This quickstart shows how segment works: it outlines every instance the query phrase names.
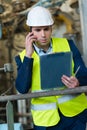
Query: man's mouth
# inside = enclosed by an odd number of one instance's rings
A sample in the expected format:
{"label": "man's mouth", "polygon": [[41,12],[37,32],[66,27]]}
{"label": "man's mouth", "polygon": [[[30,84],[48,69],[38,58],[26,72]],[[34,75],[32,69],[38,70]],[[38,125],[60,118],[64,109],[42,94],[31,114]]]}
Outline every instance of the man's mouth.
{"label": "man's mouth", "polygon": [[48,41],[46,39],[42,39],[41,38],[40,42],[44,43]]}

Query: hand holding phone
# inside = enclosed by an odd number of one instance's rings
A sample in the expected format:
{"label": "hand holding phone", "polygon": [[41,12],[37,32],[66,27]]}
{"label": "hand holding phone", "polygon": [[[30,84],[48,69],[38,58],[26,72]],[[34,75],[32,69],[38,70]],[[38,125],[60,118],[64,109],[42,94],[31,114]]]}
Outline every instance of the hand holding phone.
{"label": "hand holding phone", "polygon": [[33,32],[29,32],[29,33],[26,37],[25,46],[26,52],[26,56],[30,58],[31,58],[32,55],[34,51],[33,44],[37,39],[36,36],[34,36]]}

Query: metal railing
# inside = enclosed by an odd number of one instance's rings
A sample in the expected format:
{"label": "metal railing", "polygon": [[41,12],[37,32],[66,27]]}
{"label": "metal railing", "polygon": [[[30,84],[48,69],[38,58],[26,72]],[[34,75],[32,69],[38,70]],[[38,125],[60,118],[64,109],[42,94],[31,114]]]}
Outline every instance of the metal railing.
{"label": "metal railing", "polygon": [[14,130],[14,121],[13,108],[12,103],[10,101],[16,100],[29,99],[30,98],[31,99],[32,98],[43,97],[52,96],[61,95],[65,94],[63,95],[70,94],[75,94],[84,93],[82,92],[87,93],[87,86],[83,86],[79,87],[81,86],[74,88],[67,88],[63,90],[52,90],[41,92],[37,92],[25,94],[18,94],[14,95],[0,96],[0,102],[6,102],[7,100],[6,108],[7,122],[8,130]]}

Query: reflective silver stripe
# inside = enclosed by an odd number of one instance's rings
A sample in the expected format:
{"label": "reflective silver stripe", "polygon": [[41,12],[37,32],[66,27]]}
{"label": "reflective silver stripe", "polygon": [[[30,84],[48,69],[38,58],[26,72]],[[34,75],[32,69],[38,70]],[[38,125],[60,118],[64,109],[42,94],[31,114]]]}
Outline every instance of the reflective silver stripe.
{"label": "reflective silver stripe", "polygon": [[35,90],[33,91],[32,89],[32,93],[37,92],[44,92],[48,90]]}
{"label": "reflective silver stripe", "polygon": [[45,110],[56,109],[56,103],[52,103],[48,104],[39,104],[31,105],[31,109],[34,110]]}
{"label": "reflective silver stripe", "polygon": [[58,97],[58,102],[59,104],[70,100],[76,97],[78,95],[65,95],[63,96],[59,98]]}

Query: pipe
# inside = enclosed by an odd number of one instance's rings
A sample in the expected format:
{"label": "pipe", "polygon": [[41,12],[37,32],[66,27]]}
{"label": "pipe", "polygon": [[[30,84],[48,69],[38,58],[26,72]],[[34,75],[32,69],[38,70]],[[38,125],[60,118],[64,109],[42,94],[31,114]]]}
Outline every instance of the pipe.
{"label": "pipe", "polygon": [[63,90],[52,90],[41,92],[36,92],[25,94],[20,94],[12,95],[4,96],[0,96],[0,102],[8,101],[17,100],[28,99],[31,98],[29,99],[33,98],[42,97],[52,96],[61,95],[66,94],[64,95],[69,94],[75,94],[84,93],[82,92],[86,93],[87,91],[87,86],[78,86],[80,87],[72,88],[67,88]]}

